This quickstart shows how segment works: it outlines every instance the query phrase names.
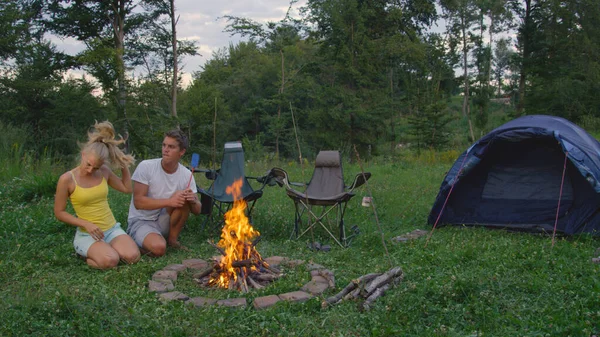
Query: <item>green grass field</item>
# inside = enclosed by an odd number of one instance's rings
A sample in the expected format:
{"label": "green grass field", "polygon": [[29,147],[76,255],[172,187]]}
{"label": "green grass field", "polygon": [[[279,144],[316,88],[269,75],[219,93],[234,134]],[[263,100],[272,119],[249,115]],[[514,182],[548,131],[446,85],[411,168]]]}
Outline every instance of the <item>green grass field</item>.
{"label": "green grass field", "polygon": [[[75,229],[59,222],[53,217],[51,196],[31,202],[20,201],[14,196],[24,180],[9,180],[0,185],[0,322],[0,336],[465,336],[590,336],[600,334],[600,265],[589,262],[599,245],[598,239],[587,236],[559,237],[552,248],[550,236],[478,228],[442,227],[435,229],[426,247],[426,237],[395,245],[390,239],[417,229],[431,230],[426,219],[443,177],[457,155],[429,155],[414,159],[363,163],[365,170],[374,173],[368,185],[373,197],[389,256],[385,252],[380,231],[371,208],[361,207],[361,198],[369,193],[365,185],[351,201],[345,218],[348,228],[356,224],[362,232],[347,249],[337,248],[321,229],[313,233],[318,241],[333,245],[330,252],[312,252],[307,247],[309,237],[289,241],[293,218],[293,204],[281,187],[268,187],[255,207],[253,221],[263,238],[257,247],[263,257],[277,255],[319,263],[336,272],[336,289],[303,303],[282,303],[258,312],[250,305],[245,309],[217,307],[195,308],[180,302],[163,303],[147,290],[148,281],[154,272],[167,265],[191,258],[209,259],[217,253],[205,240],[218,238],[216,232],[202,227],[203,217],[191,218],[180,239],[191,251],[169,251],[165,257],[155,259],[145,257],[137,264],[106,271],[93,270],[75,256],[72,244]],[[367,273],[386,271],[393,266],[402,266],[405,276],[404,281],[377,300],[370,311],[360,312],[358,302],[348,301],[326,309],[320,308],[323,298],[335,294],[354,278]],[[230,291],[202,289],[196,286],[187,271],[179,277],[175,288],[191,297],[200,296],[219,298],[247,297],[249,305],[255,297],[296,290],[311,279],[304,266],[286,271],[286,276],[265,289],[244,294]],[[116,217],[125,225],[130,196],[111,193],[110,202]],[[282,163],[294,181],[308,181],[312,172],[310,165],[302,171],[298,164]],[[248,163],[247,175],[261,175],[270,166]],[[344,164],[347,183],[360,169],[358,165]]]}

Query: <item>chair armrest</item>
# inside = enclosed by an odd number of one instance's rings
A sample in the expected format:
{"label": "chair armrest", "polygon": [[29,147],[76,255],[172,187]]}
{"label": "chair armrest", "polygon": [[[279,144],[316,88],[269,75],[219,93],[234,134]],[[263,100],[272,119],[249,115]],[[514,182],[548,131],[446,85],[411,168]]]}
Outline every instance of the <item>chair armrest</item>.
{"label": "chair armrest", "polygon": [[[214,170],[197,168],[193,170],[193,173],[204,173],[207,180],[215,180],[218,174],[219,170]],[[187,168],[191,170],[191,168],[189,167]]]}
{"label": "chair armrest", "polygon": [[363,173],[359,173],[356,175],[352,185],[346,188],[350,191],[354,190],[354,189],[359,187],[365,183],[371,177],[371,173],[369,172],[365,172]]}

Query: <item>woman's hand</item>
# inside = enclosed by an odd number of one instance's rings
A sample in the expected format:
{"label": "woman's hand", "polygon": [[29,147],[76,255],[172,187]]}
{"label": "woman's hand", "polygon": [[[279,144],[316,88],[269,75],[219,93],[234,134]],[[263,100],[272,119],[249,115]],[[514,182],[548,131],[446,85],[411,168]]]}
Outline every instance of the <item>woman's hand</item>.
{"label": "woman's hand", "polygon": [[104,239],[104,235],[103,231],[99,229],[99,227],[94,224],[90,222],[87,222],[84,226],[85,229],[91,237],[97,241],[100,241]]}

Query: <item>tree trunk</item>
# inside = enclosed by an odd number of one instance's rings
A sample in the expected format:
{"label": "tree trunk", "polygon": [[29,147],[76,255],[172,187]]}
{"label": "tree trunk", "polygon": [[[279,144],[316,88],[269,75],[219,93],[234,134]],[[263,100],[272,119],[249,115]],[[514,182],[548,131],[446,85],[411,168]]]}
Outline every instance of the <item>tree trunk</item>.
{"label": "tree trunk", "polygon": [[525,16],[523,20],[523,32],[521,41],[522,43],[522,61],[519,82],[519,100],[517,104],[517,117],[523,113],[525,101],[525,87],[527,78],[527,67],[529,55],[530,26],[531,26],[531,0],[525,0]]}
{"label": "tree trunk", "polygon": [[176,118],[177,116],[177,100],[178,78],[178,65],[177,42],[176,26],[178,21],[175,17],[175,0],[170,0],[170,15],[172,31],[172,42],[173,64],[172,89],[171,106],[171,115]]}
{"label": "tree trunk", "polygon": [[125,152],[129,152],[128,131],[128,122],[126,110],[126,104],[127,94],[125,82],[124,46],[124,33],[125,11],[125,0],[115,0],[113,3],[113,8],[114,14],[112,22],[113,22],[113,30],[116,53],[118,90],[117,97],[117,107],[118,119],[124,119],[121,126],[123,135],[126,140],[125,147]]}
{"label": "tree trunk", "polygon": [[[278,114],[278,121],[280,121],[281,117],[281,104],[282,104],[281,100],[283,97],[284,87],[285,83],[284,62],[284,57],[283,50],[280,50],[281,60],[281,86],[279,91],[280,97],[280,101],[277,114]],[[276,158],[279,159],[279,152],[280,154],[279,148],[280,130],[277,130],[275,144],[276,142]]]}
{"label": "tree trunk", "polygon": [[463,110],[463,114],[466,118],[469,114],[469,89],[468,66],[468,49],[467,42],[466,21],[463,14],[461,18],[462,24],[463,60],[463,65],[464,87]]}

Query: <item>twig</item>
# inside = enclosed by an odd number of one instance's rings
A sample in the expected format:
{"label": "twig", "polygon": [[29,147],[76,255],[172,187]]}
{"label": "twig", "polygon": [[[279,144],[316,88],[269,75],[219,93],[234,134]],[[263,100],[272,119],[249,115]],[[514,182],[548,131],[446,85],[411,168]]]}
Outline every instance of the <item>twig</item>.
{"label": "twig", "polygon": [[[301,150],[299,142],[295,118],[291,102],[289,102],[290,108],[293,124],[296,141],[298,149],[299,157],[301,168],[302,182],[305,182],[304,168]],[[310,215],[307,215],[307,225],[310,230],[311,233],[312,247],[314,247],[315,243],[313,228]],[[308,201],[308,197],[307,193],[303,193],[305,194],[305,205],[309,205]],[[296,228],[296,226],[294,230],[298,229]],[[298,233],[295,234],[298,235]]]}
{"label": "twig", "polygon": [[356,145],[354,145],[354,150],[357,157],[357,160],[359,164],[363,178],[365,181],[366,188],[368,193],[371,198],[371,206],[373,210],[376,222],[381,235],[381,239],[385,252],[387,258],[391,268],[393,265],[385,240],[384,234],[381,226],[379,221],[375,205],[375,202],[372,195],[368,181],[365,176],[365,172],[363,168],[362,163],[360,159],[360,156],[356,148]]}

